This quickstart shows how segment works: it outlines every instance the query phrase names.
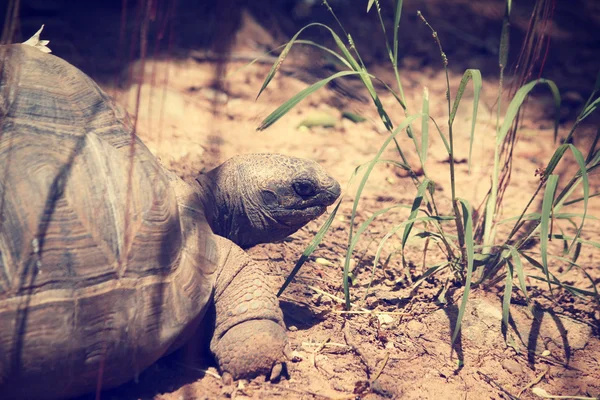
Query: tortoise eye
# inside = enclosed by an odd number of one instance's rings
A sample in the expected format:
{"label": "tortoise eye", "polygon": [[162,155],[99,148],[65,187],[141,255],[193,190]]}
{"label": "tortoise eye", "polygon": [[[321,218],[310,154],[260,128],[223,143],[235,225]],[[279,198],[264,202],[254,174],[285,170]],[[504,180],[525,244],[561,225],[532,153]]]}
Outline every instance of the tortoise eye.
{"label": "tortoise eye", "polygon": [[311,196],[315,194],[315,189],[312,183],[307,181],[294,182],[293,187],[296,193],[300,196],[304,197]]}

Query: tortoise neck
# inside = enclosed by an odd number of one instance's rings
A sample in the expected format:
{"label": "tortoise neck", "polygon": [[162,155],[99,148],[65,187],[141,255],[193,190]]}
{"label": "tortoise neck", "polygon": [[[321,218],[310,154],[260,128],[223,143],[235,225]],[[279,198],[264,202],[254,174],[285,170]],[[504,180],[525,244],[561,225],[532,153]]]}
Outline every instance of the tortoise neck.
{"label": "tortoise neck", "polygon": [[236,181],[236,175],[229,172],[221,170],[222,166],[214,169],[205,174],[198,175],[195,180],[197,184],[197,190],[205,212],[205,216],[213,232],[218,235],[229,239],[241,245],[241,240],[239,237],[243,228],[247,222],[247,218],[244,212],[244,208],[239,195],[237,192],[238,184]]}

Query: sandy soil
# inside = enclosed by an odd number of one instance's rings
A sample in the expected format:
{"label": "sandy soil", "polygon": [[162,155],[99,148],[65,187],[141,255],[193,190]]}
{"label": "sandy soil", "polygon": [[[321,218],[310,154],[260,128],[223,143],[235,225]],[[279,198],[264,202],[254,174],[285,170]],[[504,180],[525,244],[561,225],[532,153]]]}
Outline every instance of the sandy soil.
{"label": "sandy soil", "polygon": [[[449,344],[463,288],[452,283],[443,297],[440,292],[450,274],[429,278],[415,291],[406,280],[399,253],[400,237],[393,236],[382,251],[382,260],[392,255],[385,267],[377,265],[370,285],[376,247],[383,236],[408,217],[408,210],[399,208],[378,217],[361,239],[353,255],[352,301],[362,313],[344,314],[337,299],[342,297],[342,267],[348,243],[349,221],[356,184],[346,185],[356,167],[372,159],[387,136],[372,104],[340,94],[340,90],[359,88],[355,82],[317,92],[264,132],[255,131],[261,120],[288,98],[319,78],[313,53],[294,51],[283,70],[258,100],[254,100],[270,65],[262,62],[242,69],[247,61],[233,57],[278,46],[293,28],[247,12],[239,15],[240,22],[230,43],[233,60],[224,67],[206,57],[205,49],[177,48],[176,57],[160,57],[134,62],[119,72],[129,84],[114,86],[114,70],[88,67],[99,63],[85,60],[90,49],[70,52],[63,49],[78,45],[75,37],[66,42],[52,36],[52,23],[45,22],[56,53],[82,66],[137,117],[137,133],[164,164],[186,178],[213,167],[237,153],[276,152],[318,160],[345,188],[343,202],[329,233],[280,300],[296,359],[288,364],[289,377],[273,384],[260,379],[224,387],[211,360],[195,359],[182,351],[162,360],[140,375],[138,381],[102,393],[102,398],[179,400],[211,398],[345,398],[462,399],[536,398],[529,388],[540,387],[555,395],[600,396],[600,310],[591,302],[556,290],[554,297],[536,280],[527,281],[538,318],[528,317],[522,293],[513,292],[512,325],[504,338],[500,327],[503,284],[474,288],[456,346]],[[497,85],[497,44],[503,8],[501,1],[467,9],[468,1],[445,10],[437,0],[421,6],[432,23],[437,23],[450,60],[450,85],[454,94],[465,68],[481,68],[485,76],[470,173],[466,162],[473,92],[468,89],[455,123],[455,135],[459,196],[478,206],[489,187],[493,150]],[[561,116],[560,137],[566,137],[576,111],[592,87],[598,63],[589,55],[598,49],[585,30],[600,23],[600,10],[589,1],[585,12],[576,13],[581,24],[562,24],[572,16],[560,17],[551,33],[558,49],[549,55],[546,71],[567,96]],[[554,150],[551,103],[541,90],[528,103],[515,153],[514,169],[502,210],[504,218],[518,214],[537,185],[536,169],[548,161]],[[415,4],[408,4],[404,29],[418,38],[400,41],[404,56],[400,70],[408,105],[414,112],[421,106],[424,86],[428,88],[431,114],[447,132],[447,105],[445,101],[445,76],[429,33],[417,22]],[[357,223],[361,223],[376,211],[395,204],[411,205],[417,189],[401,170],[381,164],[372,173],[358,206]],[[253,258],[270,265],[274,287],[279,287],[326,216],[281,243],[262,245],[248,250]],[[379,29],[373,17],[363,24],[353,24],[359,12],[341,11],[350,31],[356,26],[356,42],[363,45],[373,72],[391,84],[394,73],[385,62],[383,44],[368,38],[371,29]],[[427,175],[436,182],[436,195],[443,214],[450,210],[448,155],[431,126],[431,145],[426,166]],[[408,242],[406,254],[412,280],[423,274],[423,241],[415,239]],[[584,248],[578,260],[597,286],[600,281],[600,251]],[[335,119],[334,127],[299,128],[302,120],[324,112]],[[393,98],[382,93],[382,102],[397,125],[404,115]],[[576,144],[585,145],[598,126],[596,118],[581,126]],[[589,288],[589,281],[575,268],[562,277],[568,284]],[[599,240],[600,222],[588,220],[583,239]],[[513,24],[517,37],[527,28],[527,13],[518,11]],[[404,135],[399,139],[410,160],[417,161],[411,141]],[[358,112],[368,120],[357,124],[341,116],[342,111]],[[575,162],[568,159],[559,166],[562,177],[574,173]],[[590,199],[590,214],[600,216],[600,197]],[[426,265],[433,265],[441,256],[430,248]],[[600,173],[591,178],[594,193],[600,189]],[[555,261],[550,267],[558,275],[565,267]],[[384,152],[384,158],[397,158],[394,148]],[[559,223],[566,232],[574,231],[567,223]],[[310,17],[326,18],[321,10]],[[306,20],[296,16],[294,27]],[[560,253],[561,242],[552,244]],[[52,17],[61,20],[59,11]]]}

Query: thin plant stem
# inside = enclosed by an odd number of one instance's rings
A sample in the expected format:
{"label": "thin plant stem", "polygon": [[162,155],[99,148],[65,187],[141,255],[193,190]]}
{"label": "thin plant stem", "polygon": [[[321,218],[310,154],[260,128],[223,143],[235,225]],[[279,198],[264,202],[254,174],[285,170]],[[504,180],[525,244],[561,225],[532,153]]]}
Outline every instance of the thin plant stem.
{"label": "thin plant stem", "polygon": [[453,133],[451,117],[451,102],[449,77],[448,66],[448,59],[442,48],[441,42],[437,33],[427,21],[420,11],[416,12],[420,18],[432,32],[433,37],[438,46],[444,67],[447,87],[446,94],[448,109],[448,128],[450,152],[449,156],[450,162],[450,169],[451,191],[452,202],[455,218],[460,248],[463,254],[463,261],[466,261],[464,245],[465,246],[464,230],[462,224],[461,214],[458,208],[456,193],[456,184],[454,160]]}

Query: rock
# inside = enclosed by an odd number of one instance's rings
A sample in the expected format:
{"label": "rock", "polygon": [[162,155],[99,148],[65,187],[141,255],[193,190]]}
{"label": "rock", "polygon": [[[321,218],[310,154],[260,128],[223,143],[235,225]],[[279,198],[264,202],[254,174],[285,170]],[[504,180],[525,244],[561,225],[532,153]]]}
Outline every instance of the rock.
{"label": "rock", "polygon": [[296,350],[294,350],[293,352],[292,350],[291,361],[294,362],[299,362],[303,360],[304,358],[302,354]]}
{"label": "rock", "polygon": [[506,370],[512,374],[520,374],[524,371],[523,370],[521,366],[516,360],[512,359],[505,359],[502,363],[502,367]]}
{"label": "rock", "polygon": [[327,321],[323,322],[322,326],[326,329],[333,329],[334,327],[333,323],[330,321]]}
{"label": "rock", "polygon": [[381,313],[383,314],[378,314],[377,316],[379,323],[383,326],[387,326],[391,325],[394,321],[394,318],[389,314]]}
{"label": "rock", "polygon": [[426,331],[426,326],[422,323],[416,320],[411,320],[406,324],[405,331],[408,336],[413,339],[415,339],[423,335]]}

